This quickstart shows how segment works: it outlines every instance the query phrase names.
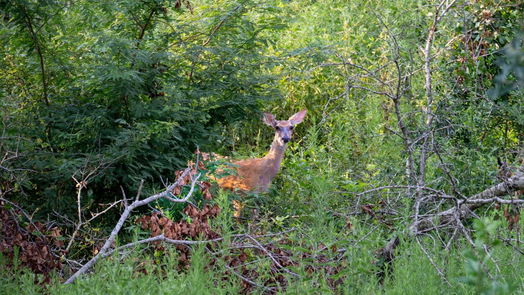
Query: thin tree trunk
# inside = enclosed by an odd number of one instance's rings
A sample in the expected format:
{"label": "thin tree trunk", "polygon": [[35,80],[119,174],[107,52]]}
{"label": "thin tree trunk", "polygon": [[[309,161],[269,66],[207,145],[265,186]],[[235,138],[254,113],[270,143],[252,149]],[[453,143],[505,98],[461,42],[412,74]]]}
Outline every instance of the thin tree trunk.
{"label": "thin tree trunk", "polygon": [[49,107],[48,90],[47,79],[47,75],[45,65],[43,51],[40,43],[36,34],[32,20],[24,6],[20,6],[20,7],[24,14],[24,16],[30,36],[34,43],[35,47],[39,60],[40,69],[41,75],[41,81],[43,89],[42,97],[45,104]]}

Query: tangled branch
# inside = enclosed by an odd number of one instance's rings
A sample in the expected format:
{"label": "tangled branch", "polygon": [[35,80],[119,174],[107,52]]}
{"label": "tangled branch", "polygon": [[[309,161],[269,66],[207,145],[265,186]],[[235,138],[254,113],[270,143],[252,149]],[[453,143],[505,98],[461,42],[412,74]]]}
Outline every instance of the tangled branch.
{"label": "tangled branch", "polygon": [[178,202],[183,203],[188,201],[193,192],[195,184],[200,175],[199,175],[192,180],[190,192],[183,198],[177,199],[172,197],[172,192],[176,187],[180,185],[183,180],[191,170],[191,168],[186,168],[179,178],[162,192],[151,196],[142,200],[138,200],[139,196],[137,196],[136,200],[129,205],[128,202],[124,194],[124,201],[125,209],[110,235],[98,253],[79,269],[79,270],[66,280],[65,284],[69,284],[75,281],[75,279],[86,272],[101,258],[106,257],[118,234],[131,213],[135,208],[146,205],[161,198],[169,197],[170,202]]}
{"label": "tangled branch", "polygon": [[409,227],[410,234],[417,235],[428,232],[440,227],[453,224],[472,215],[474,210],[486,204],[494,203],[507,204],[523,204],[524,200],[519,199],[515,200],[504,199],[500,197],[524,189],[524,172],[519,171],[507,180],[482,191],[482,192],[461,200],[456,200],[456,205],[444,211],[429,215],[427,215],[412,223]]}

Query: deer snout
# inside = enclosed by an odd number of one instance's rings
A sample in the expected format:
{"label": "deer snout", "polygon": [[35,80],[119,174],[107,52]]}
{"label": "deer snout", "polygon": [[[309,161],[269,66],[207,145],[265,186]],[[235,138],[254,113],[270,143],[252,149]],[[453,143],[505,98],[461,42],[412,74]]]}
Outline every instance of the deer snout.
{"label": "deer snout", "polygon": [[282,141],[285,143],[288,143],[290,140],[290,138],[288,137],[282,137]]}

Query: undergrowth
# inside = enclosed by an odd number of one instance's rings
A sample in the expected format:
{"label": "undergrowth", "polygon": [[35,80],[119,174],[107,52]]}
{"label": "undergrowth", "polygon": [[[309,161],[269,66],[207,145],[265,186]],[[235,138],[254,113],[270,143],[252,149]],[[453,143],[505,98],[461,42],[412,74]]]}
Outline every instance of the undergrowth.
{"label": "undergrowth", "polygon": [[[5,69],[0,77],[0,196],[10,202],[0,220],[0,294],[426,294],[505,294],[524,293],[521,211],[508,197],[522,201],[522,194],[505,195],[507,205],[489,204],[451,225],[414,237],[406,232],[415,218],[441,212],[495,184],[506,182],[523,165],[523,93],[516,88],[523,80],[522,22],[524,6],[507,1],[318,0],[166,1],[14,1],[0,1],[0,69]],[[71,261],[84,262],[91,258],[116,222],[122,209],[119,205],[75,235],[74,227],[126,193],[130,196],[144,186],[143,195],[150,195],[194,154],[195,149],[229,155],[234,159],[264,156],[274,134],[259,121],[262,110],[281,118],[306,107],[309,113],[297,129],[269,193],[244,195],[244,220],[234,220],[231,202],[240,196],[205,186],[205,191],[190,199],[196,206],[216,204],[212,218],[194,208],[157,202],[154,209],[162,211],[151,222],[150,209],[132,212],[146,224],[141,226],[130,218],[118,237],[121,244],[152,236],[151,232],[173,227],[170,238],[211,239],[195,229],[197,224],[223,241],[205,246],[144,245],[100,260],[92,270],[68,286],[61,283],[72,274]],[[265,236],[264,244],[285,267],[278,267],[264,252],[233,243],[239,235]],[[388,257],[379,255],[385,244],[398,238],[400,243]],[[455,3],[436,27],[439,4]],[[70,251],[57,252],[68,236],[75,244]],[[424,195],[404,187],[422,184],[430,190]],[[30,229],[28,218],[57,227],[51,233],[43,223]],[[57,268],[32,273],[57,259]],[[12,210],[10,203],[18,205],[26,211]]]}
{"label": "undergrowth", "polygon": [[[373,228],[361,221],[351,218],[349,227],[346,219],[325,216],[315,222],[301,222],[301,227],[285,234],[288,240],[282,248],[293,253],[292,258],[298,263],[288,268],[299,276],[283,274],[287,283],[278,290],[280,294],[511,294],[524,292],[523,280],[519,270],[524,267],[524,258],[500,242],[499,238],[505,223],[491,219],[485,219],[475,222],[475,246],[471,246],[465,239],[458,240],[446,248],[432,237],[402,239],[395,251],[395,258],[391,264],[382,265],[375,252],[381,247],[389,232],[379,227]],[[7,269],[4,263],[0,263],[0,290],[2,294],[238,294],[243,292],[241,279],[230,271],[225,262],[210,254],[206,246],[196,246],[191,252],[191,262],[181,265],[179,254],[174,247],[167,246],[163,252],[142,247],[131,249],[120,256],[114,255],[98,263],[91,273],[83,276],[72,284],[63,285],[57,273],[52,277],[50,285],[34,284],[43,278],[17,266]],[[211,223],[213,227],[219,229],[226,241],[213,248],[214,253],[223,251],[225,257],[234,253],[227,241],[229,236],[239,232],[245,232],[247,224],[231,223],[231,209],[226,206],[219,216]],[[249,267],[259,272],[258,283],[262,284],[269,276],[270,262],[259,257],[249,262]],[[282,223],[275,219],[257,223],[258,228],[251,228],[252,231],[262,231],[261,225],[276,230],[281,229]],[[248,291],[253,294],[266,294],[267,290],[256,286]],[[217,199],[217,203],[225,203],[229,194],[221,193]],[[320,216],[317,207],[306,220]],[[385,267],[385,276],[381,279],[379,274],[381,267]],[[298,225],[297,220],[291,222],[288,217],[284,222]],[[275,242],[283,237],[277,235]]]}

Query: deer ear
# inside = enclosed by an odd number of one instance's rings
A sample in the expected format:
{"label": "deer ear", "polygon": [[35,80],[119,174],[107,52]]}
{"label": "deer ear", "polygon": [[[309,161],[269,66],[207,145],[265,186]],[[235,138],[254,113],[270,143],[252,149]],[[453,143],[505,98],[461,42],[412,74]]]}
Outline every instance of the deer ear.
{"label": "deer ear", "polygon": [[296,125],[302,122],[307,112],[307,108],[296,113],[289,118],[289,120],[292,125]]}
{"label": "deer ear", "polygon": [[269,113],[264,113],[263,116],[263,122],[268,125],[272,127],[274,127],[276,124],[275,116]]}

